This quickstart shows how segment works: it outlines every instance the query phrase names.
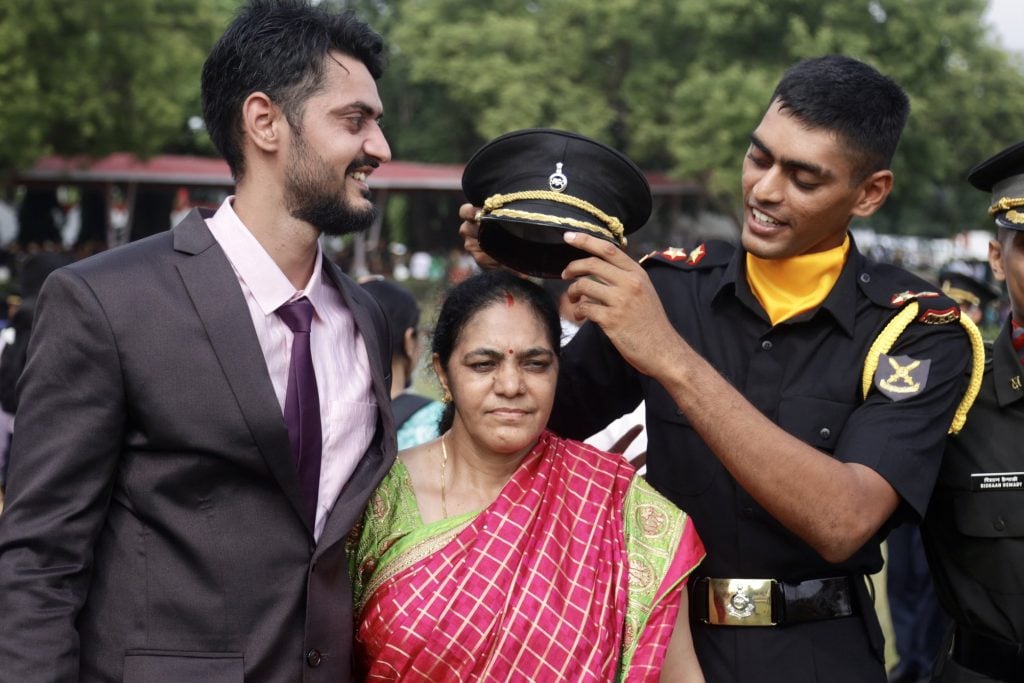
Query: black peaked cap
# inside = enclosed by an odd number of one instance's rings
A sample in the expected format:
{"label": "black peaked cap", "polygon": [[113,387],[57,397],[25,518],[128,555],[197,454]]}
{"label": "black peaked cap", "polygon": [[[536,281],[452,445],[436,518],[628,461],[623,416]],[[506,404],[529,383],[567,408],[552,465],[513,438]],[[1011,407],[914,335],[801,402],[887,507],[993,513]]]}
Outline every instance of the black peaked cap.
{"label": "black peaked cap", "polygon": [[527,129],[504,134],[487,143],[472,156],[463,171],[462,186],[468,201],[484,209],[480,213],[480,246],[488,254],[505,265],[520,272],[541,277],[558,278],[568,262],[588,255],[565,243],[561,235],[566,231],[586,232],[624,247],[626,235],[645,225],[653,208],[650,187],[642,171],[626,156],[607,145],[575,133],[550,129]]}

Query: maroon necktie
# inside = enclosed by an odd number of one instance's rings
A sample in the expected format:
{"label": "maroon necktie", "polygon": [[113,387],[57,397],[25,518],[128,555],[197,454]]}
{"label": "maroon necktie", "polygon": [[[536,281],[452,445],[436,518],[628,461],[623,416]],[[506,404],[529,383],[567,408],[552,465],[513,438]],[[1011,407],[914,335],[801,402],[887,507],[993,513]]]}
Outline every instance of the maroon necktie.
{"label": "maroon necktie", "polygon": [[284,411],[284,416],[304,498],[306,516],[312,529],[315,520],[320,474],[322,446],[322,437],[319,399],[310,345],[310,331],[314,310],[309,300],[304,297],[284,304],[274,311],[293,332],[293,338]]}

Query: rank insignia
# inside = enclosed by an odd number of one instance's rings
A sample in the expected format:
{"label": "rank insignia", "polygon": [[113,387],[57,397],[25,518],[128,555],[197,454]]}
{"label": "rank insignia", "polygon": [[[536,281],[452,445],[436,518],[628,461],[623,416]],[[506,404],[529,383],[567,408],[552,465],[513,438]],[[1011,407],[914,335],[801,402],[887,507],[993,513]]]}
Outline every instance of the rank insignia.
{"label": "rank insignia", "polygon": [[908,290],[894,295],[891,299],[891,304],[895,306],[899,306],[913,299],[936,297],[941,295],[937,292],[932,291],[914,292]]}
{"label": "rank insignia", "polygon": [[928,324],[944,324],[958,320],[960,316],[959,309],[954,306],[949,308],[940,310],[932,309],[927,310],[919,316],[918,320],[923,323]]}
{"label": "rank insignia", "polygon": [[706,253],[706,250],[703,244],[696,247],[690,254],[688,260],[688,264],[695,265],[701,261],[704,257]]}
{"label": "rank insignia", "polygon": [[662,256],[672,261],[682,260],[687,258],[687,253],[683,248],[672,247],[661,252]]}
{"label": "rank insignia", "polygon": [[874,377],[874,384],[880,392],[894,401],[900,401],[919,394],[926,386],[930,365],[930,360],[918,360],[905,356],[890,356],[882,353]]}

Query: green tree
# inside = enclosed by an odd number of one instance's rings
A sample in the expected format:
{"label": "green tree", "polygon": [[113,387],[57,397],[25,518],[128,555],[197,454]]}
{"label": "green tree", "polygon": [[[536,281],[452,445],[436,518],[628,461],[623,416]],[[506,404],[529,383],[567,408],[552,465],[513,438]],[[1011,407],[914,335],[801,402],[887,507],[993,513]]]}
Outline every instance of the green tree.
{"label": "green tree", "polygon": [[83,3],[60,0],[6,0],[0,10],[0,100],[6,104],[0,110],[0,170],[9,170],[26,165],[45,153],[98,156],[117,151],[129,151],[145,156],[163,151],[171,142],[180,143],[188,117],[199,113],[199,80],[202,61],[236,5],[236,0],[92,0]]}
{"label": "green tree", "polygon": [[1024,68],[994,44],[982,23],[984,0],[664,0],[423,0],[403,3],[388,35],[398,58],[407,61],[410,85],[442,90],[454,111],[474,113],[470,123],[481,140],[515,128],[538,126],[566,127],[610,142],[650,169],[662,169],[704,183],[709,196],[721,198],[724,206],[739,206],[739,168],[750,136],[783,70],[802,57],[843,52],[871,63],[900,82],[911,96],[913,114],[895,163],[897,186],[889,205],[872,222],[882,230],[949,234],[978,222],[977,195],[962,179],[969,165],[1018,138],[1024,127]]}

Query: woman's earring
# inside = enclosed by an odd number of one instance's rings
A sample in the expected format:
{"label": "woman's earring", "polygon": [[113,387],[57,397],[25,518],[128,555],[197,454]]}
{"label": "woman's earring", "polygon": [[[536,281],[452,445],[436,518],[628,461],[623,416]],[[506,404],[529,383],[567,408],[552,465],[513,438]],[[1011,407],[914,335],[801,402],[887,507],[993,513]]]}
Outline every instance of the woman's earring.
{"label": "woman's earring", "polygon": [[444,387],[444,393],[442,398],[442,402],[447,403],[451,403],[452,399],[452,396],[447,387]]}

